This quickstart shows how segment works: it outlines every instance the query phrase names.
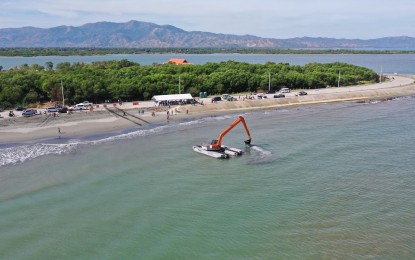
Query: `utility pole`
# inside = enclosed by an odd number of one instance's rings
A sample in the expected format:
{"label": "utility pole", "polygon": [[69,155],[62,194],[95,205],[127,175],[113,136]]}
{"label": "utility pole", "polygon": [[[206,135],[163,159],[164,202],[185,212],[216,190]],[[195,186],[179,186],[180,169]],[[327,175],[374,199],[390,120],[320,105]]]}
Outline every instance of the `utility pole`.
{"label": "utility pole", "polygon": [[338,83],[338,87],[340,87],[340,72],[339,70]]}
{"label": "utility pole", "polygon": [[65,102],[64,93],[63,82],[61,79],[61,86],[62,96],[63,104],[62,102],[62,107],[65,107]]}
{"label": "utility pole", "polygon": [[181,94],[181,78],[179,74],[179,94]]}

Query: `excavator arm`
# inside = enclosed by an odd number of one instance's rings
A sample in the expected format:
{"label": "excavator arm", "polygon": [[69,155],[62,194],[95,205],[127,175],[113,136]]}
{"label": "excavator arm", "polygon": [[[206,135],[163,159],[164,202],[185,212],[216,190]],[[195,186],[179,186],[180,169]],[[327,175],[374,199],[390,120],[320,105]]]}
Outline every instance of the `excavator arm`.
{"label": "excavator arm", "polygon": [[238,123],[242,122],[243,125],[245,130],[248,137],[248,138],[245,142],[246,144],[250,144],[251,140],[250,132],[249,132],[248,128],[244,119],[244,117],[240,116],[229,126],[229,127],[222,132],[220,134],[218,140],[213,140],[211,144],[213,150],[220,150],[222,145],[222,140],[225,135],[235,127]]}

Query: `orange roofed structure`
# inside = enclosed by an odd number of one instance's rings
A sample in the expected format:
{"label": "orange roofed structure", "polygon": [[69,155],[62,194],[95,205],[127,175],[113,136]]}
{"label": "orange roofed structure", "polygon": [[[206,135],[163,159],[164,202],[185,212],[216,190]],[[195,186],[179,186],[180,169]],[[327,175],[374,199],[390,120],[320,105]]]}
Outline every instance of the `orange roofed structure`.
{"label": "orange roofed structure", "polygon": [[185,59],[181,58],[170,58],[172,59],[168,59],[170,60],[166,62],[163,64],[168,64],[183,65],[188,65],[193,64],[189,62]]}

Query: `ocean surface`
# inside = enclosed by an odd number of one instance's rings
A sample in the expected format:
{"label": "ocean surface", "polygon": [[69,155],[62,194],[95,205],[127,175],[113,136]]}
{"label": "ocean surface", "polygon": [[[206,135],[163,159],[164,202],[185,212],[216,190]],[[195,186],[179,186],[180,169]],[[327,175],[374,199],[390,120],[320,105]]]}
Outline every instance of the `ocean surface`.
{"label": "ocean surface", "polygon": [[[415,97],[404,97],[381,102],[349,102],[274,109],[195,119],[97,136],[47,140],[0,146],[0,259],[415,259]],[[244,116],[252,136],[252,147],[244,148],[245,132],[240,124],[225,136],[224,144],[246,150],[242,157],[218,160],[193,152],[191,146],[206,143],[218,136],[239,114]]]}
{"label": "ocean surface", "polygon": [[83,56],[50,56],[28,57],[6,57],[0,56],[0,64],[5,70],[16,66],[38,64],[44,66],[46,62],[52,62],[55,66],[60,63],[65,62],[81,62],[90,63],[96,61],[118,60],[127,59],[142,65],[161,64],[168,61],[171,58],[184,58],[194,64],[204,64],[208,62],[219,62],[231,60],[241,62],[246,62],[256,64],[265,64],[266,62],[287,63],[294,65],[304,65],[313,62],[323,63],[342,62],[365,67],[373,70],[378,73],[382,73],[391,74],[395,73],[404,74],[415,74],[415,54],[306,54],[308,55],[300,54],[137,54],[135,55],[128,54],[124,55]]}

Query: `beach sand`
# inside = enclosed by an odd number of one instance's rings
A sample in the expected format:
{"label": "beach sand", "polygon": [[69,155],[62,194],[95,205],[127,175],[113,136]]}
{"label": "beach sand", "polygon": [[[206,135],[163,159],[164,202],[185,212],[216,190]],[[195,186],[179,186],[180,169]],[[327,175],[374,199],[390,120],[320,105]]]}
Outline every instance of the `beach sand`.
{"label": "beach sand", "polygon": [[212,115],[231,113],[239,111],[314,104],[334,102],[374,100],[383,100],[398,97],[415,95],[415,85],[413,76],[395,76],[389,81],[375,84],[312,90],[307,90],[308,96],[295,96],[296,91],[286,94],[286,98],[273,98],[273,94],[268,94],[266,99],[255,100],[244,99],[245,95],[234,95],[237,101],[221,101],[213,104],[210,98],[201,99],[204,105],[187,105],[164,107],[155,107],[153,101],[135,102],[126,102],[121,105],[115,104],[107,104],[112,112],[108,111],[102,104],[94,106],[94,111],[79,111],[68,114],[59,114],[55,116],[42,114],[31,117],[22,117],[20,112],[15,111],[16,117],[12,118],[8,117],[8,111],[1,112],[0,122],[0,143],[7,143],[61,137],[73,137],[139,128],[151,124],[164,124],[169,122],[197,118]]}

